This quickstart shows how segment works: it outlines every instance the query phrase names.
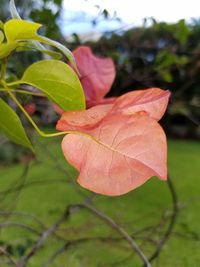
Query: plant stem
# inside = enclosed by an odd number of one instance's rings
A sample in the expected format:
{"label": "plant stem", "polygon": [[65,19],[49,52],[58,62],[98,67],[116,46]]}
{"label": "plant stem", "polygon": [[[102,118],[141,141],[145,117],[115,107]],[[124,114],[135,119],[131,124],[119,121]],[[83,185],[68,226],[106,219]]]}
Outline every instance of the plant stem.
{"label": "plant stem", "polygon": [[20,80],[18,80],[13,82],[7,83],[7,86],[10,87],[22,84],[22,81]]}
{"label": "plant stem", "polygon": [[12,91],[7,85],[5,81],[1,80],[0,82],[5,89],[5,90],[11,98],[17,105],[21,110],[32,125],[34,128],[38,133],[40,135],[43,137],[48,138],[60,136],[68,134],[74,134],[78,135],[85,136],[90,139],[95,140],[96,142],[101,144],[100,142],[90,135],[82,132],[74,131],[66,131],[62,132],[50,133],[49,134],[45,133],[41,130],[39,128],[28,113],[26,111],[12,92]]}
{"label": "plant stem", "polygon": [[172,201],[173,209],[171,217],[171,220],[165,233],[161,240],[160,240],[156,249],[151,256],[150,255],[149,262],[150,262],[154,261],[159,255],[162,250],[162,249],[166,242],[169,238],[175,225],[176,219],[177,219],[178,209],[178,199],[176,191],[173,183],[170,177],[168,175],[167,184],[171,195]]}
{"label": "plant stem", "polygon": [[98,210],[94,207],[90,205],[83,203],[85,204],[80,204],[80,208],[82,208],[82,207],[86,209],[99,218],[121,235],[130,245],[132,249],[136,252],[141,259],[144,264],[145,267],[151,267],[151,263],[150,262],[147,258],[145,254],[143,252],[138,246],[130,235],[120,226],[111,218],[105,214]]}
{"label": "plant stem", "polygon": [[49,133],[50,134],[45,133],[41,130],[39,128],[28,113],[26,111],[22,105],[20,103],[16,97],[12,92],[12,91],[4,80],[0,80],[0,84],[5,88],[5,90],[11,98],[14,101],[24,114],[34,128],[38,133],[41,136],[47,138],[62,136],[68,134],[75,134],[83,137],[83,136],[87,138],[108,149],[111,150],[115,151],[115,149],[113,149],[108,145],[100,141],[91,135],[86,133],[74,130],[64,131],[63,132]]}
{"label": "plant stem", "polygon": [[2,59],[1,70],[1,75],[0,79],[3,80],[5,79],[7,64],[7,58],[3,58],[5,59]]}
{"label": "plant stem", "polygon": [[[37,93],[24,90],[18,89],[10,89],[11,92],[16,92],[17,93],[31,95],[36,96],[45,97],[45,95],[41,93]],[[6,91],[7,93],[7,90],[2,88],[0,88],[0,93],[2,90],[2,92]]]}

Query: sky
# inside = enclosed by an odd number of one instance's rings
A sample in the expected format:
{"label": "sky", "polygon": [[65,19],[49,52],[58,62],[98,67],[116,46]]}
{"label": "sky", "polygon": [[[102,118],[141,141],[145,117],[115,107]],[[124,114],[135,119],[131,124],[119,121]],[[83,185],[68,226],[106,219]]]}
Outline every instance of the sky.
{"label": "sky", "polygon": [[[100,31],[101,32],[123,28],[134,26],[141,25],[144,18],[153,17],[158,21],[175,22],[182,18],[189,20],[192,18],[200,18],[200,0],[189,0],[191,1],[183,0],[169,0],[165,1],[159,0],[142,0],[136,1],[132,0],[121,0],[117,1],[111,0],[64,0],[63,9],[63,15],[62,19],[63,27],[63,31],[65,35],[69,35],[74,32],[81,34],[96,32]],[[115,20],[109,21],[111,22],[102,21],[95,26],[95,27],[90,23],[91,19],[97,17],[99,12],[99,6],[102,10],[107,9],[112,18],[114,16],[116,11],[118,17],[121,18],[121,22]]]}

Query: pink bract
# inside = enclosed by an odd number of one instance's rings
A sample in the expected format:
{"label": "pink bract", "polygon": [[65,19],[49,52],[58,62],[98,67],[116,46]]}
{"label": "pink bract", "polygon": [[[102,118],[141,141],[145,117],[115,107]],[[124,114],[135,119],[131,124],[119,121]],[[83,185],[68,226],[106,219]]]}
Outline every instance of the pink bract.
{"label": "pink bract", "polygon": [[161,118],[165,111],[169,99],[170,93],[158,88],[149,89],[131,92],[120,97],[112,104],[107,104],[94,107],[85,111],[69,112],[64,112],[57,126],[57,130],[73,132],[64,137],[62,144],[62,149],[66,158],[80,173],[78,179],[78,183],[82,186],[94,192],[106,195],[119,195],[124,194],[132,190],[146,182],[151,176],[156,176],[164,180],[167,178],[167,169],[166,165],[167,153],[167,149],[165,133],[157,122]]}
{"label": "pink bract", "polygon": [[122,112],[125,114],[131,114],[135,112],[140,111],[142,110],[147,112],[149,115],[151,117],[158,121],[161,119],[165,112],[167,107],[170,95],[170,92],[167,90],[162,90],[158,88],[148,88],[150,89],[142,90],[138,90],[130,92],[127,93],[119,97],[116,100],[113,107],[112,112]]}
{"label": "pink bract", "polygon": [[112,58],[107,58],[99,57],[95,56],[89,46],[81,46],[76,49],[73,52],[80,75],[79,77],[84,90],[85,95],[86,99],[87,107],[90,107],[97,104],[102,101],[104,97],[110,90],[116,75],[115,68]]}
{"label": "pink bract", "polygon": [[[115,68],[112,58],[106,58],[98,57],[93,54],[91,49],[87,46],[81,46],[76,49],[72,52],[76,61],[77,67],[79,71],[79,78],[83,88],[86,100],[87,109],[88,108],[98,105],[109,104],[113,104],[117,97],[104,98],[111,88],[116,75]],[[53,108],[58,114],[62,114],[64,111],[60,107],[53,103]]]}

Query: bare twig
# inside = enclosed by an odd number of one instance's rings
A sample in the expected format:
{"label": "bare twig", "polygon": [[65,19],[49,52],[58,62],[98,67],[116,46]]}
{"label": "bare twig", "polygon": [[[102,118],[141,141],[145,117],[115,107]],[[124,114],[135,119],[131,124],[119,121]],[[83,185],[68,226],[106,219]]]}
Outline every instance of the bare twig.
{"label": "bare twig", "polygon": [[[146,267],[150,267],[151,265],[148,261],[147,257],[146,257],[142,251],[137,245],[129,234],[120,226],[112,219],[100,211],[90,205],[85,201],[84,203],[80,204],[69,205],[66,210],[65,212],[57,222],[48,229],[42,233],[40,237],[34,246],[28,254],[19,261],[18,267],[24,267],[30,258],[37,253],[37,252],[43,245],[46,239],[57,230],[62,223],[68,218],[70,214],[71,214],[81,210],[79,209],[86,209],[94,215],[101,219],[119,234],[120,234],[121,238],[127,240],[127,241],[135,252],[137,253],[142,260]],[[101,241],[105,241],[105,238],[83,238],[78,240],[68,241],[58,250],[57,250],[46,264],[45,266],[47,266],[54,261],[56,257],[62,253],[70,246],[80,243],[93,240],[93,241],[98,239]]]}
{"label": "bare twig", "polygon": [[133,257],[133,253],[130,254],[124,258],[119,261],[116,262],[116,261],[110,265],[112,266],[110,267],[115,267],[119,265],[121,265],[128,261]]}
{"label": "bare twig", "polygon": [[36,221],[34,222],[41,226],[41,228],[46,229],[46,226],[45,225],[40,219],[33,215],[28,213],[15,211],[0,211],[0,216],[11,217],[23,217],[27,218],[32,221]]}
{"label": "bare twig", "polygon": [[0,254],[1,254],[5,255],[8,259],[10,263],[11,264],[17,267],[17,262],[15,260],[4,248],[0,247]]}
{"label": "bare twig", "polygon": [[153,253],[150,257],[149,260],[151,262],[155,260],[159,255],[163,247],[169,238],[172,233],[176,220],[178,212],[178,203],[177,194],[174,186],[172,181],[170,177],[169,176],[167,182],[170,193],[172,198],[173,212],[171,216],[171,219],[167,229],[164,235],[160,241],[159,241],[155,251]]}
{"label": "bare twig", "polygon": [[4,223],[0,223],[0,228],[8,228],[13,227],[22,228],[29,231],[30,232],[31,232],[37,235],[40,235],[40,232],[30,226],[27,225],[22,223],[14,222],[8,222]]}
{"label": "bare twig", "polygon": [[117,240],[122,240],[122,238],[104,237],[91,237],[87,238],[88,237],[74,240],[70,240],[65,243],[65,244],[56,251],[54,253],[51,257],[44,265],[44,267],[48,267],[51,266],[58,256],[63,253],[67,251],[67,249],[68,249],[73,246],[83,244],[81,243],[90,242],[98,241],[101,242],[106,242],[110,241],[116,243]]}
{"label": "bare twig", "polygon": [[[68,168],[63,167],[63,166],[59,160],[51,150],[45,145],[37,140],[38,141],[36,142],[40,144],[40,148],[42,148],[48,156],[53,162],[53,165],[61,172],[65,174],[70,178],[66,181],[73,186],[76,191],[77,192],[84,197],[87,197],[87,195],[81,190],[80,189],[77,185],[72,174],[66,169]],[[95,195],[97,194],[93,194],[92,199]]]}
{"label": "bare twig", "polygon": [[31,250],[27,255],[22,258],[18,264],[18,267],[22,267],[26,266],[26,264],[31,257],[37,253],[40,248],[41,248],[48,237],[55,232],[64,221],[68,218],[70,214],[70,210],[71,206],[68,206],[64,213],[57,222],[50,227],[50,228],[43,232],[38,240]]}
{"label": "bare twig", "polygon": [[9,194],[22,190],[26,189],[32,186],[44,185],[44,186],[49,184],[60,183],[65,183],[69,181],[66,179],[45,179],[47,180],[43,180],[35,181],[27,182],[27,183],[23,185],[23,189],[20,184],[18,187],[18,185],[14,187],[12,187],[6,190],[0,191],[0,194],[8,195]]}
{"label": "bare twig", "polygon": [[[124,240],[124,237],[120,236],[121,237],[107,236],[103,237],[101,236],[98,236],[94,237],[87,237],[79,239],[73,240],[64,240],[67,242],[57,250],[55,251],[51,257],[44,265],[44,267],[48,267],[51,266],[58,256],[63,253],[67,251],[67,249],[71,248],[73,246],[82,244],[86,242],[95,242],[95,241],[99,242],[108,243],[112,243],[112,245],[115,245],[122,248],[127,251],[127,245],[126,247],[122,247],[121,245],[121,241]],[[137,236],[137,239],[148,241],[151,243],[155,244],[156,242],[156,241],[149,238],[148,238]],[[124,261],[130,259],[133,255],[133,251],[129,256],[122,260]],[[131,236],[133,239],[133,236],[135,236],[134,232]],[[120,261],[116,263],[116,265],[121,263],[121,261]],[[111,266],[115,266],[114,264]]]}
{"label": "bare twig", "polygon": [[145,267],[151,267],[151,265],[147,258],[143,252],[138,246],[129,234],[120,226],[111,218],[95,208],[90,205],[86,204],[80,204],[79,206],[82,208],[84,208],[91,212],[92,214],[96,216],[102,220],[117,232],[129,243],[131,247],[138,255],[141,259]]}
{"label": "bare twig", "polygon": [[22,174],[13,182],[9,184],[8,189],[1,191],[0,190],[0,195],[1,199],[0,197],[1,204],[6,196],[7,198],[7,192],[8,192],[14,187],[18,187],[17,193],[14,203],[14,207],[11,209],[14,209],[17,203],[17,199],[19,198],[20,192],[23,187],[27,177],[29,169],[29,164],[26,164],[23,169]]}

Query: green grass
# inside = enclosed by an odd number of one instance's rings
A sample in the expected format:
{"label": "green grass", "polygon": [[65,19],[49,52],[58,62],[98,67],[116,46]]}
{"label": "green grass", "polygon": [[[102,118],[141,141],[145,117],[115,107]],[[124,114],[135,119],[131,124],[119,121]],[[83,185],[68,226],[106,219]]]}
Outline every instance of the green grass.
{"label": "green grass", "polygon": [[[80,189],[75,183],[76,171],[67,165],[60,150],[59,139],[47,143],[40,139],[37,145],[38,159],[30,163],[28,174],[23,176],[24,168],[23,164],[0,169],[0,211],[10,210],[27,213],[36,216],[48,227],[57,220],[68,204],[79,203],[90,194],[87,190]],[[200,200],[200,144],[192,141],[175,141],[169,140],[169,172],[177,191],[180,209],[175,228],[171,237],[165,246],[158,260],[154,262],[153,267],[200,267],[200,261]],[[121,197],[113,197],[97,196],[94,200],[95,206],[113,218],[130,233],[147,228],[146,232],[142,230],[135,238],[147,255],[151,254],[155,248],[152,243],[152,239],[158,240],[166,228],[169,221],[163,215],[170,214],[171,208],[171,197],[166,183],[161,181],[156,178],[152,178],[143,186]],[[57,267],[138,267],[143,265],[137,255],[132,253],[125,241],[107,242],[92,241],[79,244],[70,248],[64,253],[60,255],[52,266]],[[116,237],[117,234],[97,218],[95,218],[85,210],[74,214],[59,230],[59,234],[68,239],[74,239],[87,237],[106,236]],[[17,258],[27,253],[39,236],[24,229],[11,227],[9,228],[1,228],[0,235],[1,246],[9,244],[10,253]],[[63,242],[52,237],[46,241],[44,246],[40,252],[30,259],[28,267],[37,267],[42,266],[55,250],[62,246]],[[6,217],[0,216],[0,223],[16,222],[23,223],[41,231],[41,226],[30,217],[12,216]],[[5,194],[1,193],[6,189],[10,188],[14,189],[23,183],[23,189]],[[0,267],[9,266],[1,263],[2,257],[0,257]],[[154,227],[161,222],[161,227]],[[149,225],[153,228],[148,229]]]}

